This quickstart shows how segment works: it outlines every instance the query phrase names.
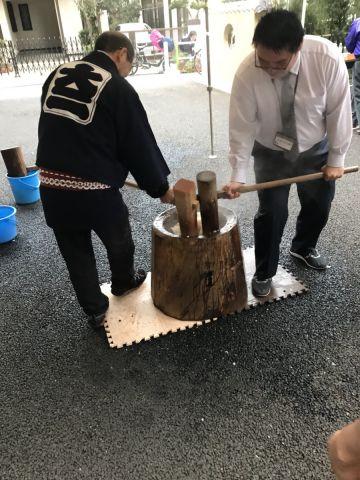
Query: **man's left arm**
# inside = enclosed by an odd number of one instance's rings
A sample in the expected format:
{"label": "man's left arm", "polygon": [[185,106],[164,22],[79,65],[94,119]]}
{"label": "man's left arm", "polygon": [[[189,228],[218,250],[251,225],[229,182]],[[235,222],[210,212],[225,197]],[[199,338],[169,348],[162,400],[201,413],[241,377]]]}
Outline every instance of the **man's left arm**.
{"label": "man's left arm", "polygon": [[352,136],[351,98],[348,75],[345,63],[340,53],[337,59],[328,59],[329,62],[325,71],[325,77],[327,81],[326,123],[327,132],[329,143],[329,151],[327,164],[323,169],[325,180],[334,180],[343,176],[345,156],[350,145]]}
{"label": "man's left arm", "polygon": [[356,22],[354,21],[351,26],[347,35],[345,39],[345,44],[347,49],[349,53],[353,53],[355,49],[356,45],[356,38],[357,34],[356,29]]}

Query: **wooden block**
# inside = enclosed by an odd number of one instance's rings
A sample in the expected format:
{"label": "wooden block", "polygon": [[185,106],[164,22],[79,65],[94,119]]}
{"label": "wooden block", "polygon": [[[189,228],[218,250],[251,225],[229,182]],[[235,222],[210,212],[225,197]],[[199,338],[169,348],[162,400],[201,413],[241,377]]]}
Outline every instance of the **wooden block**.
{"label": "wooden block", "polygon": [[204,236],[209,236],[219,231],[219,220],[217,196],[216,176],[214,172],[210,171],[202,171],[197,174],[197,182],[201,216],[202,222],[202,228]]}
{"label": "wooden block", "polygon": [[4,160],[8,175],[8,176],[13,177],[22,177],[27,175],[27,170],[24,159],[23,153],[21,147],[12,147],[5,149],[1,150],[1,153]]}
{"label": "wooden block", "polygon": [[196,199],[196,186],[194,182],[186,179],[180,179],[174,186],[175,205],[176,205],[181,234],[184,237],[195,237],[199,235],[197,217],[197,211],[198,203]]}

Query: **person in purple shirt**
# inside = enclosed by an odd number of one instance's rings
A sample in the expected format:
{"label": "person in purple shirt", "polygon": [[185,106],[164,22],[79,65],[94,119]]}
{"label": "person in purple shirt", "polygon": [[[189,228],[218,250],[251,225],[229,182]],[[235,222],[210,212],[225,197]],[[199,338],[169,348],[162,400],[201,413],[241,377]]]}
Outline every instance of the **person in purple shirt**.
{"label": "person in purple shirt", "polygon": [[354,109],[356,117],[354,128],[356,125],[357,131],[360,135],[360,18],[358,18],[353,21],[351,25],[348,33],[345,39],[346,47],[349,53],[354,53],[356,60],[354,64],[352,72],[353,86],[353,93]]}

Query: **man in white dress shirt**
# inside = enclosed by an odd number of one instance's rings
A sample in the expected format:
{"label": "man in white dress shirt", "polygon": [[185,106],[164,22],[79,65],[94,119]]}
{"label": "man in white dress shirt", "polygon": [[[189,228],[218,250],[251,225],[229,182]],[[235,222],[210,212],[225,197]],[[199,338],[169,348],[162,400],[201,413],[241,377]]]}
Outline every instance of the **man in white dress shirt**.
{"label": "man in white dress shirt", "polygon": [[[234,79],[230,103],[229,125],[230,147],[229,159],[232,169],[231,181],[223,187],[230,199],[240,196],[235,190],[240,184],[246,183],[246,176],[249,159],[253,154],[256,182],[260,182],[323,171],[324,179],[296,185],[301,207],[297,221],[296,230],[289,253],[314,269],[322,270],[327,268],[327,262],[315,248],[321,232],[326,225],[335,191],[335,180],[343,175],[344,158],[350,144],[352,133],[351,105],[348,76],[345,63],[336,46],[323,38],[312,36],[304,36],[302,25],[294,13],[284,10],[273,10],[262,18],[256,27],[253,40],[254,50],[240,65]],[[254,220],[256,271],[252,281],[253,292],[259,297],[270,294],[272,277],[276,274],[279,256],[279,246],[288,215],[288,198],[290,187],[286,186],[258,192],[259,208]]]}

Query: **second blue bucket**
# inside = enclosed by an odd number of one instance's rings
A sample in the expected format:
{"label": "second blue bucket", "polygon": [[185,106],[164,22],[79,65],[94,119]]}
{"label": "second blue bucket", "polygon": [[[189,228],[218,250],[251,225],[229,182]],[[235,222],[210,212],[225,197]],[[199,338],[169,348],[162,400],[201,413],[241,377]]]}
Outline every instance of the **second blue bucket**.
{"label": "second blue bucket", "polygon": [[17,233],[16,222],[16,210],[13,206],[0,205],[0,244],[9,242],[15,238]]}
{"label": "second blue bucket", "polygon": [[40,183],[39,176],[39,172],[39,169],[29,170],[27,176],[21,177],[7,177],[10,184],[16,203],[20,205],[29,204],[37,202],[40,198],[40,193],[39,189]]}

